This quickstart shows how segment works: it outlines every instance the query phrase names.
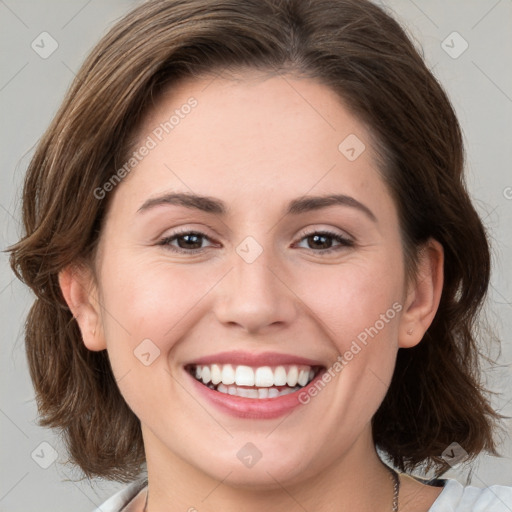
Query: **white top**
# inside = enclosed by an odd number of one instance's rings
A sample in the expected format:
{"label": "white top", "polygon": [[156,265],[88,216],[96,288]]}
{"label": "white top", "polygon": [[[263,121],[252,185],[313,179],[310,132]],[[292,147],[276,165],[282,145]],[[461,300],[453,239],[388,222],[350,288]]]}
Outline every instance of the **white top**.
{"label": "white top", "polygon": [[[495,485],[483,489],[472,486],[464,486],[454,479],[440,479],[445,482],[443,490],[428,512],[512,512],[512,487]],[[137,481],[127,486],[109,499],[93,512],[130,512],[130,503],[146,486],[146,481]]]}

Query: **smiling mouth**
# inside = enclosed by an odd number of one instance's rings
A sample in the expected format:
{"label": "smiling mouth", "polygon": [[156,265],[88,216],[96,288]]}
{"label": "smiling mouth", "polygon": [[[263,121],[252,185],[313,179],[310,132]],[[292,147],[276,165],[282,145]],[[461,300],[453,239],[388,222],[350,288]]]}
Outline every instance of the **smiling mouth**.
{"label": "smiling mouth", "polygon": [[252,367],[243,365],[219,364],[209,365],[187,365],[186,369],[196,380],[212,390],[229,395],[253,399],[260,399],[275,398],[296,392],[309,384],[322,370],[323,366],[288,365]]}

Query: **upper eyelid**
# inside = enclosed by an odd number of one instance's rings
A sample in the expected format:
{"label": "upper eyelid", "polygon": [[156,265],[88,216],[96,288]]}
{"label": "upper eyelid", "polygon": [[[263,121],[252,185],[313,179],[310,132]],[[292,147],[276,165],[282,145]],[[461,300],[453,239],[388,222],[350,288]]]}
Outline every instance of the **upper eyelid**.
{"label": "upper eyelid", "polygon": [[[318,233],[326,233],[330,235],[343,237],[352,239],[353,237],[347,232],[341,229],[341,232],[337,232],[332,228],[310,228],[312,229],[303,228],[297,236],[303,237]],[[194,233],[198,234],[210,239],[215,237],[215,235],[212,237],[200,229],[196,229],[192,228],[183,229],[177,228],[177,231],[173,232],[168,235],[160,237],[160,239],[165,238],[170,238],[178,236],[187,234]]]}
{"label": "upper eyelid", "polygon": [[[323,234],[334,238],[338,237],[343,240],[353,243],[354,241],[353,237],[345,233],[338,233],[331,229],[323,228],[318,228],[309,230],[305,229],[300,232],[295,243],[301,241],[305,238],[314,234]],[[200,230],[190,229],[182,229],[184,230],[179,230],[168,235],[160,238],[161,242],[171,240],[173,241],[182,236],[189,234],[196,234],[214,244],[215,240],[212,237]],[[189,250],[183,249],[184,251],[191,252],[195,250]],[[200,249],[194,249],[197,250],[202,250]]]}
{"label": "upper eyelid", "polygon": [[337,236],[349,240],[354,240],[354,237],[345,230],[340,230],[340,232],[333,228],[314,228],[310,229],[304,229],[300,232],[298,236],[302,239],[303,237],[318,233],[322,233],[327,234],[330,236]]}

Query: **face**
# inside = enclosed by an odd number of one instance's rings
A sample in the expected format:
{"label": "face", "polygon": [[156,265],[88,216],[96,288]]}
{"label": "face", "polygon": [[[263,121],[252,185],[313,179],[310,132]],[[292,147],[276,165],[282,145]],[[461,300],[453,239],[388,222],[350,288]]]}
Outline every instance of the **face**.
{"label": "face", "polygon": [[368,446],[370,421],[384,397],[393,372],[406,297],[402,246],[396,207],[379,172],[369,133],[330,89],[310,79],[271,77],[246,72],[236,80],[223,78],[186,81],[168,91],[148,114],[140,129],[129,174],[115,187],[101,236],[95,266],[99,303],[97,349],[105,343],[120,390],[130,407],[141,420],[148,460],[178,464],[220,480],[226,478],[235,485],[262,486],[269,482],[268,472],[281,482],[294,482],[318,473],[355,450]]}

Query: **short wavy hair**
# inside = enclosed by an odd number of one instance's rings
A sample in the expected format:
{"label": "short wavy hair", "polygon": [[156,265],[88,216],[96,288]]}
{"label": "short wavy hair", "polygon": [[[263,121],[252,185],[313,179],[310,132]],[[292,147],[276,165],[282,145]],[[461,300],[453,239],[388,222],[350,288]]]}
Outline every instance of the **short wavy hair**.
{"label": "short wavy hair", "polygon": [[369,128],[380,154],[380,169],[397,206],[408,277],[414,278],[417,251],[431,236],[442,244],[445,253],[444,286],[438,312],[420,344],[413,348],[399,350],[391,385],[372,421],[374,442],[400,471],[411,471],[423,464],[440,475],[448,468],[441,454],[451,442],[458,442],[472,458],[484,450],[496,455],[495,429],[501,416],[492,409],[480,373],[482,353],[475,336],[490,278],[490,252],[486,233],[468,195],[463,176],[464,153],[460,127],[448,97],[401,26],[380,7],[364,0],[150,0],[140,5],[115,24],[85,60],[55,118],[40,141],[27,172],[23,195],[24,236],[10,248],[12,269],[37,295],[26,322],[25,342],[42,425],[61,429],[71,458],[87,475],[127,481],[136,477],[145,465],[140,423],[119,392],[106,351],[92,352],[85,348],[78,325],[60,292],[58,273],[77,261],[91,264],[111,194],[99,199],[93,192],[111,177],[118,163],[125,160],[131,137],[157,96],[183,78],[230,70],[253,69],[311,77],[332,89],[356,117]]}

